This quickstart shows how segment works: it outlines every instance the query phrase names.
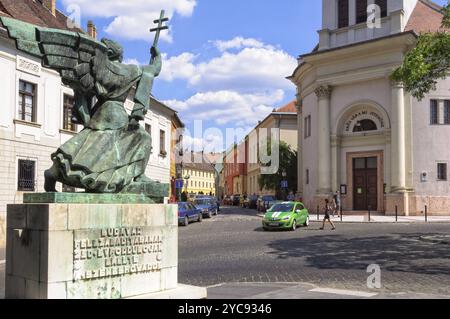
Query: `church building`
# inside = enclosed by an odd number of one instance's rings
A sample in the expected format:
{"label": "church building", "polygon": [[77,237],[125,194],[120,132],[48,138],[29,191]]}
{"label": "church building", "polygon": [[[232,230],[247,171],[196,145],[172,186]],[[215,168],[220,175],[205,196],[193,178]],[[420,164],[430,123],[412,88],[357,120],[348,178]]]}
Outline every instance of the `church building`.
{"label": "church building", "polygon": [[337,191],[341,193],[343,209],[347,211],[371,211],[390,215],[394,214],[396,206],[400,215],[421,215],[427,207],[429,214],[445,214],[450,212],[450,185],[448,167],[450,163],[450,79],[440,81],[435,90],[419,101],[406,92],[401,83],[393,83],[389,77],[395,69],[401,65],[405,55],[416,44],[419,33],[440,30],[442,20],[441,7],[431,1],[423,0],[323,0],[322,28],[319,32],[319,44],[311,53],[300,56],[298,66],[289,78],[297,87],[299,159],[299,195],[310,209],[314,210]]}

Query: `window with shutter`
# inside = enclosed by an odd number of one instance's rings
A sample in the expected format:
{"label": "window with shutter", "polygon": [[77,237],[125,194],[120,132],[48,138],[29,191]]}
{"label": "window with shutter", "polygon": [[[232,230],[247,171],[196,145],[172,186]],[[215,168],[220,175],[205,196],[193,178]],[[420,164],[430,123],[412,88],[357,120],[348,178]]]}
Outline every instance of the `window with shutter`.
{"label": "window with shutter", "polygon": [[381,18],[386,17],[387,15],[387,0],[376,0],[375,3],[377,5],[380,7]]}
{"label": "window with shutter", "polygon": [[368,22],[367,21],[367,11],[368,5],[367,0],[357,0],[356,3],[356,24]]}
{"label": "window with shutter", "polygon": [[23,191],[34,192],[35,190],[35,166],[36,162],[31,160],[25,160],[19,159],[18,164],[18,191]]}
{"label": "window with shutter", "polygon": [[349,26],[349,0],[338,0],[338,28],[343,28]]}

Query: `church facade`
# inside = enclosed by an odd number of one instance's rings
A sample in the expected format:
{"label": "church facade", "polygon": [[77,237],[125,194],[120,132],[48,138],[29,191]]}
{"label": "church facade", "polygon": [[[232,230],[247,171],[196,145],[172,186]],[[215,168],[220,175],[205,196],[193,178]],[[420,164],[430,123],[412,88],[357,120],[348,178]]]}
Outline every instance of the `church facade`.
{"label": "church facade", "polygon": [[[341,194],[343,209],[347,211],[372,211],[393,215],[397,207],[400,215],[420,215],[427,208],[430,214],[445,214],[450,212],[450,186],[448,168],[450,164],[450,80],[439,81],[438,88],[419,101],[406,92],[401,84],[390,81],[390,75],[402,62],[406,52],[414,46],[420,33],[439,30],[442,18],[440,7],[431,1],[421,0],[323,0],[323,24],[319,44],[314,51],[299,58],[299,65],[290,78],[297,88],[299,159],[299,195],[311,210],[323,205],[324,198],[329,198],[338,190]],[[376,4],[379,19],[373,26],[369,22],[372,4]]]}

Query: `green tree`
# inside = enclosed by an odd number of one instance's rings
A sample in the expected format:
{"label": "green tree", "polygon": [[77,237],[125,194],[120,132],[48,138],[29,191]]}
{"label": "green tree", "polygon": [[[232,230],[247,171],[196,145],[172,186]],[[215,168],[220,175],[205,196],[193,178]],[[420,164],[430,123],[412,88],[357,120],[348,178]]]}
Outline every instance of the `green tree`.
{"label": "green tree", "polygon": [[[269,141],[267,144],[267,152],[270,156],[273,150],[279,149],[279,169],[275,174],[261,175],[259,179],[259,185],[261,190],[266,189],[275,191],[278,198],[285,197],[286,195],[285,190],[281,188],[281,183],[284,179],[288,181],[289,190],[291,190],[295,193],[297,190],[297,169],[298,161],[297,163],[298,153],[291,148],[286,142],[282,141],[273,147]],[[272,163],[265,164],[261,164],[261,166],[266,167],[270,167]],[[286,172],[286,177],[283,177],[283,172]]]}
{"label": "green tree", "polygon": [[[410,51],[406,55],[402,66],[395,70],[391,77],[395,81],[403,83],[406,90],[419,100],[422,100],[426,94],[435,89],[438,80],[446,78],[450,68],[450,34],[444,31],[438,31],[433,33],[425,33],[420,35],[416,47]],[[443,16],[442,26],[445,30],[450,28],[450,1],[443,9]]]}

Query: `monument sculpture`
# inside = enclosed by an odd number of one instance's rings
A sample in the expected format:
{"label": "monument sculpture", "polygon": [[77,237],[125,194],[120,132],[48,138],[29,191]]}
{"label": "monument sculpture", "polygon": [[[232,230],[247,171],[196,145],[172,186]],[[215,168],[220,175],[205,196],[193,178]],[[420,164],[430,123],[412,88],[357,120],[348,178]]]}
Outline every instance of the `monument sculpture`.
{"label": "monument sculpture", "polygon": [[[163,13],[160,19],[155,21],[159,26],[151,30],[156,32],[155,40],[151,49],[151,60],[149,65],[143,66],[122,64],[124,49],[117,42],[107,39],[99,41],[83,33],[44,28],[7,17],[0,17],[1,22],[7,30],[10,38],[15,39],[18,50],[25,52],[41,59],[43,66],[59,72],[63,83],[73,89],[75,104],[73,108],[73,123],[82,125],[84,129],[58,149],[52,156],[53,166],[45,172],[45,192],[56,192],[56,181],[76,188],[85,189],[87,193],[101,193],[145,194],[158,198],[167,196],[168,186],[157,183],[144,176],[151,152],[151,137],[138,123],[143,120],[149,108],[151,90],[155,79],[161,71],[161,54],[157,48],[160,31],[169,28],[162,24],[168,20]],[[125,110],[124,103],[135,86],[134,108],[129,116]]]}
{"label": "monument sculpture", "polygon": [[[168,185],[154,182],[144,175],[151,151],[151,137],[140,125],[148,109],[153,81],[161,71],[161,55],[157,47],[160,31],[168,28],[162,25],[168,20],[162,11],[157,23],[155,40],[152,47],[150,65],[142,66],[122,64],[123,49],[117,42],[105,39],[98,41],[82,33],[43,28],[9,18],[0,17],[0,21],[16,43],[17,49],[41,59],[43,67],[58,70],[64,83],[72,88],[75,95],[74,122],[83,125],[84,129],[52,154],[53,166],[45,172],[45,193],[28,193],[23,196],[23,204],[12,204],[7,206],[7,228],[5,298],[33,299],[156,298],[206,298],[206,288],[178,285],[178,216],[177,205],[161,204],[162,198],[168,195]],[[85,193],[56,193],[56,182],[87,190]],[[130,115],[124,109],[124,102],[135,89],[134,107]]]}

